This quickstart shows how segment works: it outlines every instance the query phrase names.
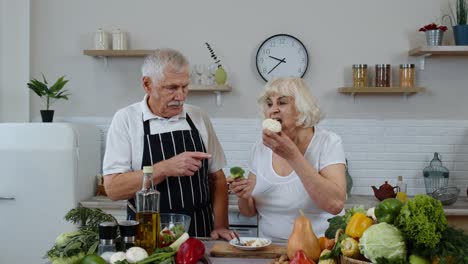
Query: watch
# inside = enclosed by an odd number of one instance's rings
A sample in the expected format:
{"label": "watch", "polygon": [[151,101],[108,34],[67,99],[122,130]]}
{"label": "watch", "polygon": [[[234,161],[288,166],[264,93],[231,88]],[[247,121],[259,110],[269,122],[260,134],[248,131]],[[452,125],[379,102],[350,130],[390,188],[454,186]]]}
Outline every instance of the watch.
{"label": "watch", "polygon": [[287,34],[278,34],[270,37],[264,41],[257,50],[256,59],[256,64],[257,70],[261,77],[266,81],[279,77],[289,77],[287,76],[303,77],[307,71],[309,59],[307,49],[301,41],[295,37]]}

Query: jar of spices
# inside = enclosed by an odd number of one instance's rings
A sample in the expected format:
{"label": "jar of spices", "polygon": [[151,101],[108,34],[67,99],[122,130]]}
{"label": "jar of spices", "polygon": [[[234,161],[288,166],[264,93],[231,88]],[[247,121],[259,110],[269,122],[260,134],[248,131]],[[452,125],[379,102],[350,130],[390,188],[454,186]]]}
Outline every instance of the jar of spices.
{"label": "jar of spices", "polygon": [[400,82],[400,87],[408,88],[416,86],[415,85],[415,64],[400,64],[399,74]]}
{"label": "jar of spices", "polygon": [[353,87],[359,88],[362,87],[366,87],[368,86],[367,69],[367,64],[353,64],[352,68],[353,70],[352,75],[353,73]]}
{"label": "jar of spices", "polygon": [[390,87],[391,71],[391,65],[389,64],[376,64],[375,67],[375,83],[376,87]]}

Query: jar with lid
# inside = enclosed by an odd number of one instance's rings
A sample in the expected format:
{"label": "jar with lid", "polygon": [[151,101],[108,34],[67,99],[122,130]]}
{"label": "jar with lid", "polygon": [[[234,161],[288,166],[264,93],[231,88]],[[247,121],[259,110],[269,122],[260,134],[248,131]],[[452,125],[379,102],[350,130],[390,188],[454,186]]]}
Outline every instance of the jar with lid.
{"label": "jar with lid", "polygon": [[352,69],[353,69],[352,73],[353,81],[353,87],[357,88],[366,87],[368,86],[367,68],[367,64],[353,64]]}
{"label": "jar with lid", "polygon": [[378,87],[390,87],[391,71],[391,65],[389,64],[376,64],[375,67],[375,86]]}
{"label": "jar with lid", "polygon": [[408,88],[416,86],[415,85],[415,64],[400,64],[399,74],[400,80],[400,87]]}

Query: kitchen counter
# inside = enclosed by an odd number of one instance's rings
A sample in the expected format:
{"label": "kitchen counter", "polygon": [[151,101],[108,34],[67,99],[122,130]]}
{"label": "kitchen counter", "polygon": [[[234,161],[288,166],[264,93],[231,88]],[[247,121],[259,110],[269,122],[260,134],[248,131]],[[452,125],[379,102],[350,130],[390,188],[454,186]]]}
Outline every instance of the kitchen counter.
{"label": "kitchen counter", "polygon": [[[81,205],[86,207],[93,208],[97,208],[113,210],[126,210],[126,201],[112,201],[108,198],[104,196],[95,196],[81,202]],[[346,202],[345,208],[350,208],[354,206],[363,206],[366,208],[375,207],[379,202],[379,200],[373,196],[365,195],[351,195]],[[465,196],[460,196],[455,204],[448,206],[444,206],[444,211],[447,216],[468,216],[468,198]],[[233,195],[229,195],[229,212],[238,212],[237,201],[237,197]]]}
{"label": "kitchen counter", "polygon": [[273,258],[266,259],[254,258],[231,258],[211,257],[210,254],[210,250],[214,244],[215,240],[207,239],[201,239],[205,245],[206,250],[205,254],[212,264],[243,264],[247,263],[252,264],[262,264],[273,263]]}

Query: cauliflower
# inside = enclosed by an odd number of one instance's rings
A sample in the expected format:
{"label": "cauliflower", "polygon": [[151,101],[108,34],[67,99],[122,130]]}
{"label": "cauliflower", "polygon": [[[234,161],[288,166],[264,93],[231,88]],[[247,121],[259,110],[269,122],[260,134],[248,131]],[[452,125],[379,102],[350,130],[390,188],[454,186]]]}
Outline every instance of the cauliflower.
{"label": "cauliflower", "polygon": [[277,133],[281,131],[282,127],[281,128],[281,123],[276,120],[268,118],[269,119],[265,119],[262,123],[262,127],[263,129],[267,129],[273,132]]}

